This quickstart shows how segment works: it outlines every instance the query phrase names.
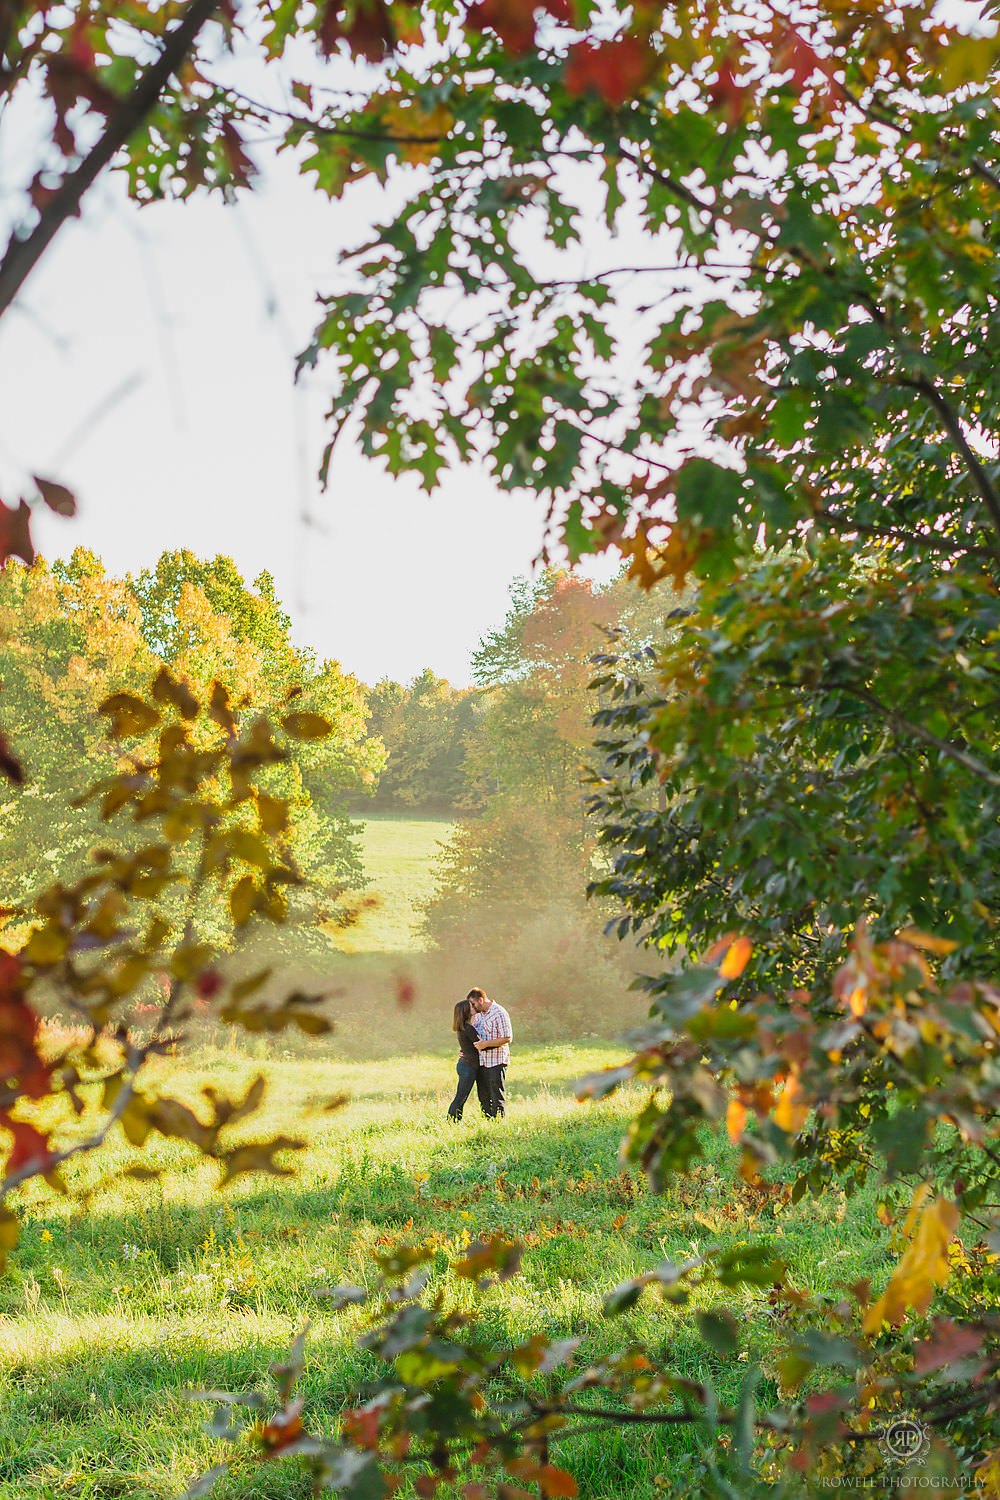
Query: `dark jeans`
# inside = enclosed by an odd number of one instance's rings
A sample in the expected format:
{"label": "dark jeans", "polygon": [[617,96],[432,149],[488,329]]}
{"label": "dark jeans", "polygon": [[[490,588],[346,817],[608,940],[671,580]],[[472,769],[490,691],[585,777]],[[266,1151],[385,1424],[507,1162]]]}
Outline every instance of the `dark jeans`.
{"label": "dark jeans", "polygon": [[505,1113],[505,1085],[506,1063],[491,1067],[480,1067],[476,1081],[478,1097],[484,1115],[488,1118],[504,1117]]}
{"label": "dark jeans", "polygon": [[478,1069],[470,1063],[460,1058],[457,1064],[458,1084],[455,1096],[448,1110],[448,1116],[455,1120],[461,1120],[464,1107],[467,1100],[477,1079]]}

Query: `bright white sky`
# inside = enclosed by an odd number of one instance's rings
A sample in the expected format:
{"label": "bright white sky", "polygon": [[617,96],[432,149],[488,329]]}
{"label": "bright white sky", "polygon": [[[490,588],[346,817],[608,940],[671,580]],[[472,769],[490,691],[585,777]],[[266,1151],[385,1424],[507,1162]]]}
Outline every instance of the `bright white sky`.
{"label": "bright white sky", "polygon": [[77,492],[81,512],[73,522],[35,511],[35,546],[47,557],[66,555],[77,545],[89,546],[115,574],[151,565],[165,548],[187,547],[202,556],[231,555],[248,580],[267,568],[294,622],[295,637],[372,683],[385,674],[406,681],[427,665],[459,686],[469,682],[469,659],[482,634],[503,622],[512,577],[529,570],[542,542],[543,516],[538,502],[495,492],[483,473],[456,474],[430,499],[411,481],[392,479],[345,444],[338,449],[329,489],[322,495],[315,477],[325,437],[322,416],[329,399],[322,374],[294,388],[293,361],[315,324],[314,293],[330,276],[337,248],[357,242],[364,229],[364,194],[333,205],[280,160],[268,166],[262,189],[229,208],[215,200],[134,208],[111,178],[93,189],[83,220],[64,229],[0,328],[0,494],[8,505],[31,492],[30,473],[61,479]]}

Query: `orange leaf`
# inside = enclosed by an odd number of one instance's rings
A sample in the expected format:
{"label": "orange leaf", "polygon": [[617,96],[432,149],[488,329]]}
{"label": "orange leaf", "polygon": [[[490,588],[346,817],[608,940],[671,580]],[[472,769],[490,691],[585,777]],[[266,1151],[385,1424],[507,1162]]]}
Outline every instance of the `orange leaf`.
{"label": "orange leaf", "polygon": [[545,1465],[539,1471],[536,1477],[538,1485],[548,1500],[575,1500],[578,1494],[578,1486],[573,1476],[563,1469],[550,1465]]}
{"label": "orange leaf", "polygon": [[744,970],[752,952],[752,943],[747,937],[743,936],[737,938],[729,948],[719,968],[720,977],[727,979],[733,979],[739,977]]}
{"label": "orange leaf", "polygon": [[937,955],[944,956],[954,951],[958,946],[957,942],[926,933],[914,927],[906,927],[898,932],[897,937],[914,947]]}
{"label": "orange leaf", "polygon": [[726,1124],[729,1137],[734,1144],[741,1138],[747,1118],[747,1110],[745,1105],[737,1099],[732,1099],[727,1107]]}
{"label": "orange leaf", "polygon": [[798,1079],[793,1076],[788,1078],[774,1112],[775,1123],[788,1134],[797,1134],[805,1122],[808,1112],[808,1105],[796,1101],[801,1091]]}

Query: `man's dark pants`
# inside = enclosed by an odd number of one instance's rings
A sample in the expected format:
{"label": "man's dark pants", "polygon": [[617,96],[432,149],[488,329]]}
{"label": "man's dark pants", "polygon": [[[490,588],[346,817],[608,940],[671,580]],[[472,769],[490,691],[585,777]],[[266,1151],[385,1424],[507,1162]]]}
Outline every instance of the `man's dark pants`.
{"label": "man's dark pants", "polygon": [[476,1080],[478,1097],[483,1114],[488,1118],[504,1117],[505,1113],[505,1079],[507,1064],[502,1064],[490,1067],[480,1067]]}

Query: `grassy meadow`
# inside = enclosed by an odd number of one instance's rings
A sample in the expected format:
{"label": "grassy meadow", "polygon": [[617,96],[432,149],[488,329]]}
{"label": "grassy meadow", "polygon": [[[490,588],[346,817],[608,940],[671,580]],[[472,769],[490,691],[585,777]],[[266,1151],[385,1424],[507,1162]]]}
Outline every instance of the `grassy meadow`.
{"label": "grassy meadow", "polygon": [[430,895],[433,884],[433,866],[441,845],[447,841],[453,826],[449,820],[424,817],[408,819],[366,815],[362,839],[363,861],[371,882],[362,895],[375,898],[377,905],[365,911],[357,924],[340,941],[349,953],[412,953],[420,950],[419,928],[421,903]]}
{"label": "grassy meadow", "polygon": [[[277,1058],[258,1051],[209,1049],[157,1064],[161,1080],[192,1104],[208,1081],[238,1091],[264,1071],[269,1094],[252,1134],[285,1131],[309,1141],[289,1180],[247,1178],[219,1196],[212,1173],[185,1145],[152,1139],[143,1159],[165,1169],[160,1185],[115,1181],[96,1193],[86,1213],[38,1186],[25,1195],[23,1238],[0,1290],[0,1497],[175,1497],[221,1454],[204,1430],[212,1410],[187,1398],[203,1388],[242,1389],[261,1382],[307,1318],[312,1323],[304,1383],[309,1423],[331,1430],[350,1391],[372,1372],[371,1357],[353,1347],[364,1312],[331,1313],[316,1292],[339,1281],[372,1281],[371,1253],[397,1239],[432,1242],[436,1280],[472,1237],[492,1229],[523,1238],[528,1245],[520,1275],[486,1295],[485,1314],[499,1335],[526,1337],[535,1329],[583,1337],[579,1361],[643,1338],[677,1369],[699,1377],[722,1377],[722,1367],[694,1332],[690,1315],[649,1296],[625,1318],[606,1322],[600,1312],[602,1292],[625,1277],[709,1243],[725,1245],[772,1236],[798,1279],[829,1288],[863,1273],[880,1279],[883,1236],[867,1198],[779,1208],[749,1188],[734,1191],[725,1157],[708,1155],[691,1180],[658,1198],[617,1162],[617,1143],[636,1096],[581,1106],[572,1098],[571,1079],[618,1056],[611,1044],[520,1050],[513,1068],[507,1121],[490,1126],[470,1109],[458,1128],[443,1118],[452,1087],[451,1058],[415,1055],[396,1065],[347,1063],[323,1056]],[[564,1443],[556,1457],[576,1474],[583,1497],[653,1496],[683,1479],[686,1435],[617,1432]],[[223,1500],[254,1496],[293,1497],[308,1493],[296,1459],[262,1469],[246,1460],[214,1492]],[[760,1362],[771,1381],[766,1295],[746,1294],[746,1359]],[[74,1186],[90,1185],[139,1157],[121,1144],[103,1162],[80,1161],[70,1175]],[[330,1114],[322,1104],[341,1091],[351,1102]]]}
{"label": "grassy meadow", "polygon": [[[356,1348],[364,1311],[333,1313],[321,1290],[339,1282],[372,1283],[373,1255],[396,1240],[431,1243],[435,1256],[431,1293],[470,1240],[495,1229],[523,1239],[527,1248],[519,1275],[485,1295],[484,1316],[498,1337],[520,1339],[538,1330],[582,1338],[579,1363],[642,1338],[676,1370],[717,1381],[723,1400],[737,1394],[719,1360],[696,1335],[691,1310],[675,1310],[652,1294],[619,1320],[602,1319],[602,1294],[619,1281],[699,1247],[770,1237],[800,1282],[834,1289],[841,1280],[885,1275],[885,1239],[870,1196],[788,1206],[733,1181],[727,1146],[709,1148],[692,1177],[659,1198],[618,1161],[617,1146],[638,1094],[582,1106],[573,1099],[572,1080],[623,1056],[614,1040],[580,1036],[565,1044],[534,1045],[522,1029],[509,1074],[509,1117],[487,1125],[472,1100],[459,1127],[444,1118],[455,1083],[450,1004],[481,976],[448,971],[419,950],[415,913],[447,824],[428,820],[371,820],[364,839],[378,905],[349,936],[354,954],[338,953],[323,934],[309,948],[252,954],[246,962],[275,961],[275,985],[323,984],[338,1028],[331,1038],[231,1036],[225,1028],[204,1026],[188,1050],[152,1063],[157,1084],[195,1107],[206,1084],[235,1095],[263,1072],[268,1086],[262,1113],[239,1129],[243,1139],[298,1136],[307,1148],[287,1156],[294,1178],[244,1178],[220,1195],[213,1170],[186,1145],[152,1136],[141,1155],[119,1137],[102,1154],[70,1163],[66,1198],[37,1183],[21,1193],[22,1237],[0,1286],[0,1500],[167,1500],[228,1453],[206,1431],[213,1409],[190,1399],[192,1391],[260,1386],[307,1319],[311,1324],[303,1384],[307,1425],[331,1432],[347,1400],[374,1373],[373,1356]],[[689,1435],[666,1429],[656,1432],[614,1431],[555,1444],[552,1457],[572,1470],[585,1500],[684,1494]],[[310,1493],[297,1459],[262,1467],[243,1456],[212,1493],[220,1500],[290,1500]],[[744,1369],[756,1361],[773,1387],[770,1310],[764,1293],[746,1293]],[[163,1169],[157,1183],[122,1179],[121,1170],[140,1161]],[[403,978],[415,981],[408,1008],[397,1003]],[[86,1118],[62,1122],[65,1133],[87,1129]],[[332,1111],[323,1107],[342,1093],[350,1102]]]}

